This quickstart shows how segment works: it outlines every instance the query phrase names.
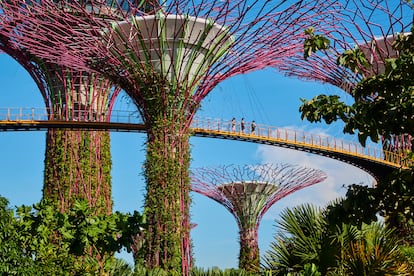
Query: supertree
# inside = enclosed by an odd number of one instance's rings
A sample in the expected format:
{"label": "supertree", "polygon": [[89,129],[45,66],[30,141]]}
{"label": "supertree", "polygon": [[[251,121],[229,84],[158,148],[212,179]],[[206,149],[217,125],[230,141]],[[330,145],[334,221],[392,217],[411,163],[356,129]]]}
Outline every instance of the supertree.
{"label": "supertree", "polygon": [[207,168],[198,168],[192,169],[191,177],[192,181],[192,190],[208,197],[223,205],[235,217],[239,230],[240,251],[239,256],[239,268],[245,269],[249,271],[259,270],[260,260],[258,241],[258,231],[261,220],[266,211],[277,201],[296,191],[321,182],[326,179],[326,174],[320,170],[298,166],[285,164],[262,164],[260,165],[249,165],[239,166],[235,165]]}
{"label": "supertree", "polygon": [[[107,15],[106,20],[98,20],[83,6],[71,1],[59,6],[52,0],[42,1],[42,5],[22,6],[18,0],[3,2],[3,9],[7,11],[8,19],[18,23],[7,28],[8,33],[22,47],[52,63],[75,66],[79,69],[102,74],[122,87],[137,106],[147,128],[147,155],[144,172],[147,183],[145,207],[148,223],[144,256],[147,267],[161,267],[175,270],[180,269],[183,274],[188,274],[189,250],[189,229],[190,184],[189,177],[190,149],[189,140],[191,122],[203,99],[219,82],[236,75],[283,64],[287,57],[302,55],[304,30],[310,26],[322,30],[336,7],[335,1],[323,0],[268,1],[222,0],[218,1],[200,0],[145,1],[144,5],[150,9],[135,8],[135,16],[125,16],[121,22],[118,16]],[[98,5],[100,1],[88,1],[90,6]]]}
{"label": "supertree", "polygon": [[[43,198],[54,204],[59,211],[64,212],[73,205],[77,199],[86,199],[97,214],[110,214],[112,210],[110,137],[109,131],[93,131],[81,129],[71,129],[48,129],[46,133],[46,141]],[[2,10],[0,20],[0,50],[11,56],[30,74],[37,85],[45,103],[49,120],[70,121],[89,121],[104,122],[109,120],[113,104],[120,90],[113,82],[94,72],[76,69],[69,65],[61,65],[49,62],[49,61],[29,52],[26,47],[20,45],[19,40],[13,40],[7,30],[7,26],[19,24],[8,16],[8,10]],[[122,9],[121,2],[116,5],[108,3],[97,6],[90,10],[90,15],[103,20],[108,13],[127,13],[128,9]],[[89,248],[87,254],[97,259],[101,267],[111,257]],[[19,2],[29,7],[35,4],[42,5],[42,0]],[[83,255],[76,259],[80,266],[85,265]],[[50,241],[54,243],[59,242],[56,237],[51,237]],[[53,50],[49,49],[50,55],[54,54]],[[43,48],[48,49],[46,43]]]}
{"label": "supertree", "polygon": [[[316,80],[336,86],[348,93],[352,94],[356,84],[365,78],[384,73],[386,59],[398,57],[399,52],[394,49],[392,45],[398,34],[409,33],[413,22],[413,7],[411,1],[401,0],[344,0],[337,3],[342,6],[342,11],[334,15],[335,20],[329,21],[335,23],[328,34],[325,30],[321,32],[331,43],[329,48],[316,52],[306,59],[302,57],[290,59],[290,62],[283,65],[288,75],[311,80]],[[382,137],[383,146],[386,151],[401,152],[412,149],[412,136],[407,134]],[[361,62],[356,62],[353,68],[346,68],[338,62],[339,57],[347,58],[346,53],[351,53],[358,60],[358,55],[365,57],[368,64]],[[319,32],[315,28],[315,33]],[[356,49],[357,51],[349,52]]]}
{"label": "supertree", "polygon": [[[59,129],[48,129],[46,135],[46,145],[43,198],[50,200],[63,212],[72,205],[75,200],[80,198],[87,199],[91,207],[96,208],[96,212],[109,214],[112,209],[111,182],[111,170],[110,139],[108,131],[71,130]],[[120,89],[100,74],[53,63],[29,52],[27,48],[21,45],[19,39],[13,40],[6,28],[20,23],[7,16],[10,10],[3,9],[1,14],[0,35],[0,50],[9,55],[25,68],[37,85],[44,100],[49,120],[97,121],[101,122],[109,120],[112,107]],[[96,6],[92,9],[84,3],[85,8],[89,10],[89,15],[103,21],[108,14],[122,18],[130,12],[128,3],[121,1],[117,2],[108,1]],[[42,0],[35,1],[18,1],[28,9],[35,4],[42,5]],[[46,43],[43,48],[51,55],[56,54]]]}

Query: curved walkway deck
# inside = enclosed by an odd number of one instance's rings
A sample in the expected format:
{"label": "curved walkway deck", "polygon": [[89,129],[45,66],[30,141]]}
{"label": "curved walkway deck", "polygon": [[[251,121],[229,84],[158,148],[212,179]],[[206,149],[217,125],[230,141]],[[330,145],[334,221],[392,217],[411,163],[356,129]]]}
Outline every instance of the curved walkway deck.
{"label": "curved walkway deck", "polygon": [[[280,128],[272,126],[257,125],[253,131],[248,124],[242,131],[240,122],[233,126],[230,121],[207,119],[194,119],[192,126],[193,135],[197,136],[237,140],[277,146],[313,153],[346,162],[365,170],[375,177],[379,178],[391,171],[401,167],[408,167],[412,163],[401,155],[390,152],[384,152],[380,146],[374,148],[370,147],[361,147],[358,143],[346,141],[296,130]],[[42,130],[50,128],[91,129],[106,129],[116,131],[146,132],[145,127],[136,112],[126,111],[113,111],[110,118],[101,118],[101,122],[84,120],[80,121],[74,120],[70,121],[64,120],[50,120],[46,109],[32,108],[0,108],[0,130],[4,131],[13,130]]]}

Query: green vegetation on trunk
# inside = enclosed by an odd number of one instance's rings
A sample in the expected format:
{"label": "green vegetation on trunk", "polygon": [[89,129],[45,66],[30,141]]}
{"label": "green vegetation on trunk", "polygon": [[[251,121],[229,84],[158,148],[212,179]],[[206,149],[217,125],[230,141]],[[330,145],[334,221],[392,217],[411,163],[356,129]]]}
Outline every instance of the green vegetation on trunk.
{"label": "green vegetation on trunk", "polygon": [[251,272],[256,272],[260,270],[260,259],[258,242],[257,231],[257,226],[255,225],[245,228],[243,227],[240,234],[240,243],[239,264],[239,268]]}
{"label": "green vegetation on trunk", "polygon": [[108,214],[112,212],[111,183],[111,177],[110,134],[106,131],[87,131],[81,130],[49,129],[47,133],[44,180],[43,198],[51,201],[62,213],[72,206],[74,201],[78,199],[84,199],[88,201],[91,207],[95,208],[97,213]]}
{"label": "green vegetation on trunk", "polygon": [[152,74],[146,81],[141,92],[144,97],[145,111],[144,115],[147,128],[147,155],[144,172],[147,184],[147,191],[145,203],[145,213],[147,217],[148,227],[145,238],[146,245],[141,248],[146,267],[151,268],[161,268],[178,275],[187,274],[190,261],[190,218],[189,214],[190,200],[190,190],[189,167],[190,161],[189,128],[188,119],[186,115],[185,100],[183,93],[179,88],[173,87],[166,81]]}

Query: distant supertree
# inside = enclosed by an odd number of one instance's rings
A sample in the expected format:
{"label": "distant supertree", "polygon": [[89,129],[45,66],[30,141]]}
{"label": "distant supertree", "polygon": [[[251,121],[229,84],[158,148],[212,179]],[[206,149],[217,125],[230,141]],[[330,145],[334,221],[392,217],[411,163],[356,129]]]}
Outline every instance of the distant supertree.
{"label": "distant supertree", "polygon": [[[384,73],[386,58],[396,58],[399,54],[392,46],[397,35],[409,32],[413,23],[413,4],[405,0],[340,0],[337,4],[341,6],[341,13],[331,14],[335,19],[328,22],[334,23],[329,34],[324,29],[320,33],[331,41],[329,49],[319,51],[306,59],[302,57],[294,57],[282,66],[288,75],[311,80],[316,80],[334,85],[351,94],[356,84],[364,78]],[[412,150],[412,135],[404,134],[402,135],[393,135],[383,140],[384,150],[398,152],[402,150]],[[355,71],[340,65],[337,61],[339,57],[347,51],[356,49],[362,50],[358,54],[363,54],[369,63],[368,67],[360,63],[355,63]],[[320,32],[315,27],[315,33]]]}
{"label": "distant supertree", "polygon": [[261,220],[266,211],[277,201],[296,191],[321,182],[326,179],[326,174],[319,170],[303,167],[285,164],[265,164],[253,166],[238,166],[234,165],[209,168],[202,168],[192,169],[191,180],[192,178],[192,190],[208,197],[216,201],[221,204],[232,213],[236,220],[239,228],[240,251],[239,258],[239,268],[245,269],[251,271],[259,269],[260,261],[258,242],[258,231]]}
{"label": "distant supertree", "polygon": [[147,192],[145,205],[148,223],[144,256],[147,266],[178,270],[184,275],[188,273],[190,230],[189,212],[190,200],[189,196],[190,186],[189,176],[190,150],[189,140],[191,122],[203,99],[219,82],[236,75],[283,64],[288,57],[301,56],[303,50],[304,30],[311,26],[323,32],[326,23],[337,6],[334,1],[326,0],[265,1],[257,0],[205,0],[137,1],[146,7],[130,5],[136,16],[125,16],[121,22],[118,16],[106,15],[106,21],[89,15],[99,1],[88,1],[89,9],[73,0],[58,5],[52,0],[44,0],[41,5],[34,4],[30,6],[21,5],[21,1],[11,0],[1,4],[14,24],[8,24],[7,31],[20,46],[53,63],[74,66],[80,69],[100,73],[119,84],[136,104],[147,128],[147,156],[144,173],[147,181]]}
{"label": "distant supertree", "polygon": [[[64,129],[48,129],[46,136],[46,145],[43,198],[52,200],[61,211],[65,211],[75,200],[80,198],[87,199],[92,207],[96,208],[98,213],[110,213],[112,209],[111,182],[111,170],[110,139],[108,131],[71,130]],[[20,23],[18,18],[9,17],[8,9],[4,9],[0,20],[0,50],[11,56],[30,74],[37,85],[42,95],[48,112],[49,120],[99,121],[100,122],[109,120],[113,104],[120,89],[114,86],[113,82],[106,79],[100,74],[77,69],[72,66],[58,65],[29,52],[27,47],[20,44],[21,40],[9,34],[9,28]],[[102,20],[109,14],[113,16],[128,15],[129,4],[125,1],[113,2],[107,0],[107,4],[98,5],[89,10],[89,15]],[[17,1],[27,9],[36,4],[42,5],[42,0],[34,0],[32,1]],[[56,54],[49,44],[43,44],[44,51],[52,55]]]}

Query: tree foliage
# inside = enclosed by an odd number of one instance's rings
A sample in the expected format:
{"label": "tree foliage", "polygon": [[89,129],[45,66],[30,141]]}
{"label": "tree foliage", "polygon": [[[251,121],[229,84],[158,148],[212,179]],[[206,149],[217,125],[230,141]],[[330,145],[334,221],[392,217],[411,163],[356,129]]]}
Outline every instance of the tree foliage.
{"label": "tree foliage", "polygon": [[18,240],[19,233],[15,224],[14,211],[8,207],[8,201],[6,198],[0,197],[0,273],[3,275],[34,275],[36,271],[36,263],[30,257],[23,254],[22,247]]}
{"label": "tree foliage", "polygon": [[285,209],[281,214],[281,218],[276,223],[278,230],[275,237],[275,241],[271,243],[270,249],[265,256],[265,267],[277,271],[280,275],[284,275],[289,271],[299,271],[303,270],[306,264],[314,264],[318,267],[320,272],[325,275],[329,267],[335,266],[335,259],[331,257],[338,251],[332,245],[329,236],[326,232],[327,226],[327,222],[322,215],[322,210],[312,205],[306,204],[290,209]]}
{"label": "tree foliage", "polygon": [[368,224],[378,219],[377,214],[382,215],[389,226],[395,229],[401,238],[404,244],[414,244],[414,210],[412,207],[414,200],[414,174],[413,170],[399,170],[394,173],[387,179],[380,181],[377,186],[372,188],[355,184],[349,186],[345,198],[340,201],[337,205],[328,206],[327,211],[327,219],[331,225],[337,225],[338,220],[361,228],[364,223]]}
{"label": "tree foliage", "polygon": [[66,213],[59,213],[51,202],[43,201],[32,206],[21,206],[16,209],[16,213],[8,207],[8,201],[0,196],[0,222],[1,226],[0,233],[0,273],[10,275],[104,275],[109,273],[116,262],[113,256],[115,252],[125,248],[130,251],[133,238],[143,230],[143,217],[136,212],[131,215],[118,212],[110,215],[96,215],[94,209],[89,207],[88,201],[76,201],[71,209]]}
{"label": "tree foliage", "polygon": [[[412,34],[406,35],[400,34],[392,46],[401,54],[396,58],[390,58],[386,60],[385,73],[366,78],[357,84],[353,92],[354,103],[350,105],[342,102],[338,96],[332,96],[321,94],[308,101],[302,99],[302,104],[300,108],[302,119],[306,119],[312,122],[319,122],[323,120],[329,124],[340,119],[345,123],[344,132],[352,134],[357,133],[361,144],[365,145],[367,138],[375,142],[379,141],[380,137],[406,133],[414,134],[414,77],[414,38]],[[361,65],[367,67],[367,62],[361,50],[357,48],[352,50],[345,51],[343,55],[338,58],[338,63],[356,72]]]}
{"label": "tree foliage", "polygon": [[304,44],[304,58],[306,59],[312,55],[314,53],[320,50],[324,50],[329,48],[330,46],[330,42],[328,39],[321,35],[317,34],[314,33],[314,29],[315,28],[311,27],[305,30],[305,34],[307,35],[307,38]]}

